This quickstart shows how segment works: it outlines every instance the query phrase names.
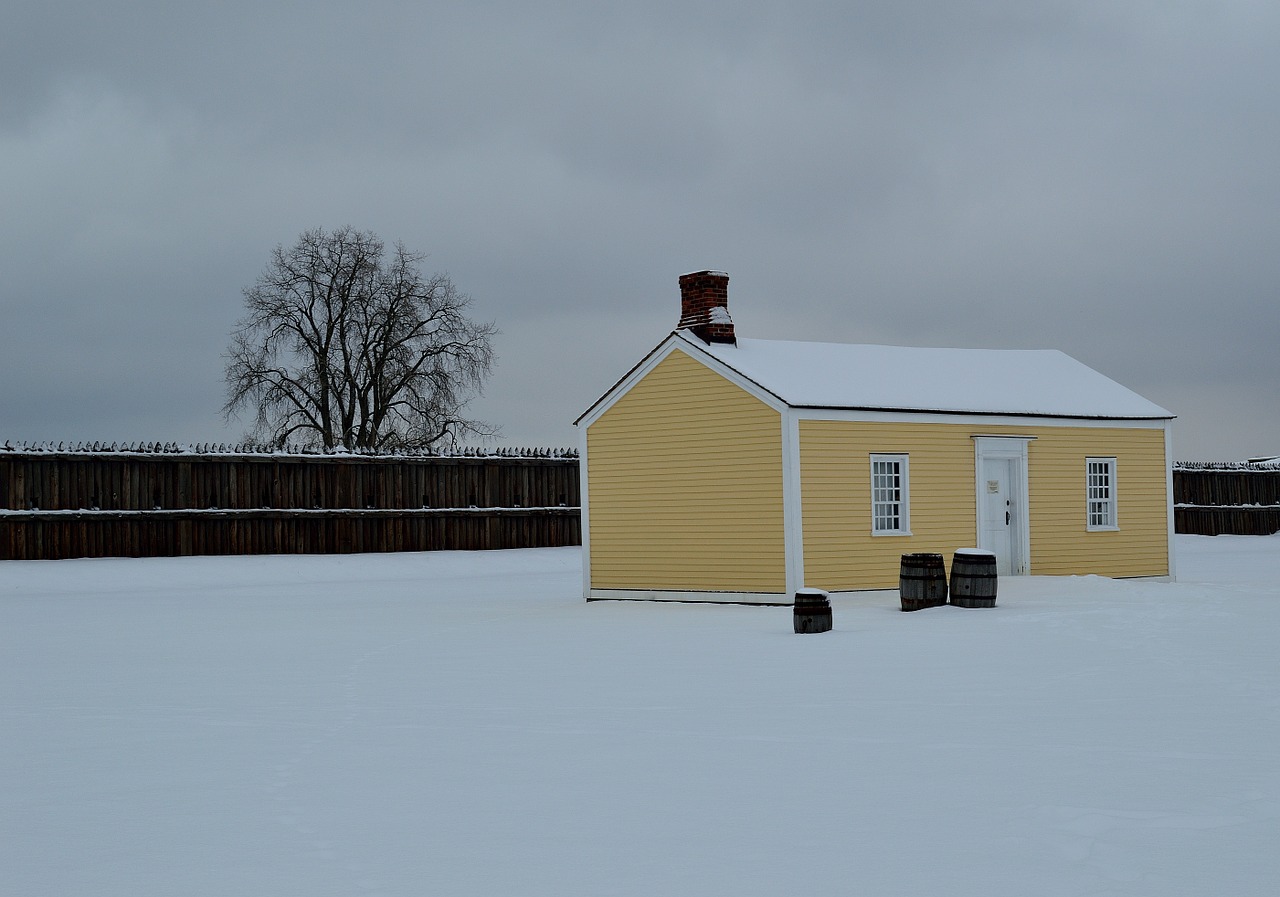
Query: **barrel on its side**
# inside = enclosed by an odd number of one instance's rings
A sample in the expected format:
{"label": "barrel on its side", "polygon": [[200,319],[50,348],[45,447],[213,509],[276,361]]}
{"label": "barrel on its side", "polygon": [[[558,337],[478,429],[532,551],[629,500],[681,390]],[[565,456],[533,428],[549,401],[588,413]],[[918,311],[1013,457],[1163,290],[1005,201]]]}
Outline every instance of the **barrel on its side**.
{"label": "barrel on its side", "polygon": [[955,552],[952,563],[950,587],[952,605],[964,608],[994,608],[997,592],[996,555],[992,552],[979,549],[960,549]]}
{"label": "barrel on its side", "polygon": [[945,605],[947,601],[947,582],[943,556],[935,553],[910,553],[901,555],[900,582],[901,611],[911,611]]}
{"label": "barrel on its side", "polygon": [[827,593],[819,589],[803,588],[795,593],[793,624],[795,633],[816,633],[830,631],[832,627],[832,612]]}

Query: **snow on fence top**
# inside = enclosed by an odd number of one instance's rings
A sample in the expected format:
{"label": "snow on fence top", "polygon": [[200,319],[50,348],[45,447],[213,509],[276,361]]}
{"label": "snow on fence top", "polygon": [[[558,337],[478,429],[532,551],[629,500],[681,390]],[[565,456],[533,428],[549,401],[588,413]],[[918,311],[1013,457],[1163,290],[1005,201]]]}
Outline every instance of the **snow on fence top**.
{"label": "snow on fence top", "polygon": [[7,440],[0,447],[0,452],[16,454],[132,455],[241,456],[385,458],[492,458],[577,459],[578,451],[572,448],[516,447],[462,447],[446,450],[390,451],[351,451],[344,449],[325,450],[293,446],[278,448],[251,444],[147,442],[57,442],[17,443]]}
{"label": "snow on fence top", "polygon": [[[576,448],[528,447],[462,447],[448,450],[355,452],[344,449],[321,450],[293,445],[277,448],[253,444],[150,442],[30,442],[6,440],[0,447],[0,452],[15,454],[72,454],[79,455],[100,454],[191,455],[309,457],[325,456],[363,458],[526,458],[577,459],[579,454]],[[1172,469],[1184,471],[1280,471],[1280,457],[1239,461],[1175,461]]]}
{"label": "snow on fence top", "polygon": [[1280,470],[1280,457],[1275,458],[1255,459],[1244,461],[1189,461],[1175,462],[1173,470],[1182,471],[1256,471],[1263,472]]}

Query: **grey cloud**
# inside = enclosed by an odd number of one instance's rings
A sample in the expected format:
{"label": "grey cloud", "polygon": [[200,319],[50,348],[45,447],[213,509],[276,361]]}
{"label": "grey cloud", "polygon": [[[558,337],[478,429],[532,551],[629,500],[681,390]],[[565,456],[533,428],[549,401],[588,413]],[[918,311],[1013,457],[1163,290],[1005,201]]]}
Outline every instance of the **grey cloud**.
{"label": "grey cloud", "polygon": [[[1280,231],[1279,120],[1274,114],[1280,13],[1260,4],[805,2],[796,5],[660,2],[645,4],[247,4],[17,4],[0,35],[0,263],[5,323],[0,342],[12,395],[0,404],[1,438],[222,438],[220,357],[244,287],[259,273],[270,249],[310,227],[353,224],[427,252],[502,330],[499,366],[478,412],[502,424],[510,441],[564,444],[576,438],[567,422],[674,323],[677,274],[708,265],[730,271],[733,312],[744,333],[937,345],[1058,346],[1180,413],[1179,443],[1199,457],[1280,452],[1274,236]],[[1223,408],[1251,409],[1233,425]]]}

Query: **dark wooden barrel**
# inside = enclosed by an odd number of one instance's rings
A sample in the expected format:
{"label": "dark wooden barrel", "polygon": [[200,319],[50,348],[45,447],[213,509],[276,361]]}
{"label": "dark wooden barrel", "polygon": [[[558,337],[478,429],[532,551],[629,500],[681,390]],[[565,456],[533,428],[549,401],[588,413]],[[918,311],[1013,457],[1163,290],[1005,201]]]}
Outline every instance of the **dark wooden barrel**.
{"label": "dark wooden barrel", "polygon": [[952,606],[967,608],[985,608],[994,607],[997,593],[996,555],[992,552],[978,549],[958,549],[953,556],[950,585]]}
{"label": "dark wooden barrel", "polygon": [[796,633],[814,633],[830,631],[832,627],[832,613],[827,592],[818,589],[804,588],[796,592],[794,602],[793,626]]}
{"label": "dark wooden barrel", "polygon": [[943,556],[935,553],[910,553],[901,555],[900,582],[900,598],[902,611],[913,611],[925,608],[945,605],[947,601],[947,582]]}

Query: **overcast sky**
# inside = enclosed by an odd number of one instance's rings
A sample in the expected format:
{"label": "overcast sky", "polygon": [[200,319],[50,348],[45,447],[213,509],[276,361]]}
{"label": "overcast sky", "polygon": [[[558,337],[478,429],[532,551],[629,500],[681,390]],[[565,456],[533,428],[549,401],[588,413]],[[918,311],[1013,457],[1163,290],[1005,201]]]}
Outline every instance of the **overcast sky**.
{"label": "overcast sky", "polygon": [[426,270],[445,272],[501,330],[493,379],[472,412],[503,427],[505,445],[577,445],[571,421],[677,323],[679,273],[713,267],[730,273],[730,305],[740,336],[959,347],[1059,348],[1176,413],[1175,456],[1188,461],[1280,454],[1280,5],[1271,0],[1040,2],[934,0],[602,3],[68,2],[9,0],[0,33],[0,440],[235,441],[244,427],[222,422],[224,352],[248,287],[278,244],[290,245],[304,229],[354,226],[429,254]]}

